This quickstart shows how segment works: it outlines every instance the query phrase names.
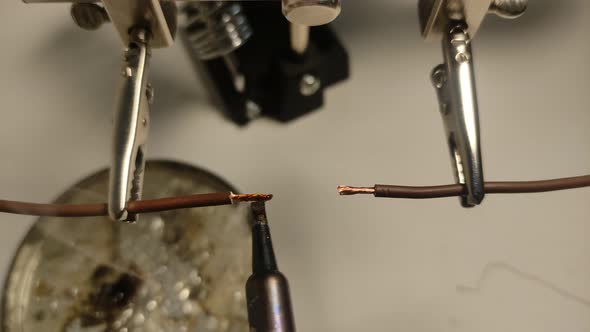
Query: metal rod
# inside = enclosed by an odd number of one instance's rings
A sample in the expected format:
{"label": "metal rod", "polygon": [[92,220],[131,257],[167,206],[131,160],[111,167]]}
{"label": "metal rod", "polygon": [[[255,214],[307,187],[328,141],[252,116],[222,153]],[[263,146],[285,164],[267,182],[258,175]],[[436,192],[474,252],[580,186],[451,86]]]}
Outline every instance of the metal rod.
{"label": "metal rod", "polygon": [[291,49],[299,55],[303,55],[306,51],[308,47],[309,43],[309,38],[310,30],[309,26],[292,23],[290,25],[290,33]]}

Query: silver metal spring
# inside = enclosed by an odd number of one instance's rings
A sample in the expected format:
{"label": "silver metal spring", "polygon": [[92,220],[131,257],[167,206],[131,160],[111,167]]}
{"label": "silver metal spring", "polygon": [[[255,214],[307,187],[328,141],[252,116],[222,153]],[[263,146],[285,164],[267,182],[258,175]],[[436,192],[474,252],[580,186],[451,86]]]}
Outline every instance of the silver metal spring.
{"label": "silver metal spring", "polygon": [[186,19],[185,32],[187,36],[187,42],[189,47],[199,59],[207,60],[226,55],[243,45],[252,35],[252,29],[243,11],[242,5],[236,2],[220,1],[197,1],[187,4],[183,9]]}

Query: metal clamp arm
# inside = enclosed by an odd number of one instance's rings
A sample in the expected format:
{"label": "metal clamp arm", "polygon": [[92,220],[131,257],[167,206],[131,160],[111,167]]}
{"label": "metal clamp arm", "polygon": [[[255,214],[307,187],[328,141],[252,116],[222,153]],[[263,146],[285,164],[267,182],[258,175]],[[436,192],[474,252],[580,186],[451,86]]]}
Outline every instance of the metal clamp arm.
{"label": "metal clamp arm", "polygon": [[480,204],[484,197],[484,183],[480,143],[478,109],[473,64],[473,54],[470,46],[471,41],[464,24],[460,22],[451,22],[448,29],[443,38],[442,43],[444,58],[444,63],[436,67],[432,73],[432,80],[437,92],[441,114],[443,118],[445,129],[456,179],[457,182],[465,185],[467,193],[462,196],[461,202],[464,207],[470,207]]}
{"label": "metal clamp arm", "polygon": [[149,41],[149,33],[145,29],[131,31],[129,47],[124,56],[125,63],[122,72],[122,80],[117,98],[115,111],[111,169],[109,189],[108,208],[109,216],[116,220],[132,222],[136,221],[136,216],[127,212],[126,205],[128,201],[137,200],[141,198],[145,160],[145,146],[148,136],[149,114],[149,104],[152,97],[152,93],[147,81],[150,54]]}

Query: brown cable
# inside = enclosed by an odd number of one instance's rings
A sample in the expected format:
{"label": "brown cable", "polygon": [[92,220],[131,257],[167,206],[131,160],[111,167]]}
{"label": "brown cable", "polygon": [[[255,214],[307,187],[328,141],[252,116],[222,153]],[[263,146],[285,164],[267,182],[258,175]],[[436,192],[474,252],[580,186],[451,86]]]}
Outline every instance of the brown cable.
{"label": "brown cable", "polygon": [[[450,185],[428,186],[409,186],[387,185],[376,185],[373,187],[361,187],[339,186],[338,190],[341,195],[372,194],[376,197],[398,198],[421,199],[437,198],[457,196],[465,194],[465,187],[460,184],[452,184]],[[572,189],[590,186],[590,175],[538,181],[488,182],[484,183],[484,190],[486,194],[502,194],[525,193],[533,193]]]}
{"label": "brown cable", "polygon": [[[200,194],[129,202],[127,207],[128,213],[140,213],[157,212],[178,209],[211,206],[228,205],[241,202],[266,201],[272,199],[272,195],[264,194],[234,194],[230,192]],[[26,215],[68,217],[81,217],[104,216],[108,215],[107,204],[104,203],[71,205],[65,204],[42,204],[16,201],[0,200],[0,212]]]}
{"label": "brown cable", "polygon": [[[272,199],[272,195],[260,194],[234,194],[230,192],[223,193],[199,194],[192,195],[130,202],[128,206],[128,213],[140,213],[157,212],[178,209],[209,206],[228,205],[239,202],[264,201]],[[386,185],[376,185],[372,187],[361,187],[339,186],[338,190],[341,195],[372,194],[377,197],[423,199],[457,196],[464,194],[464,186],[459,184],[414,187],[410,186]],[[106,203],[73,205],[63,204],[42,204],[16,201],[0,200],[0,212],[17,214],[41,216],[76,217],[107,216],[107,207]],[[590,175],[557,179],[536,181],[488,182],[484,183],[484,189],[487,194],[512,193],[532,193],[572,189],[590,186]]]}

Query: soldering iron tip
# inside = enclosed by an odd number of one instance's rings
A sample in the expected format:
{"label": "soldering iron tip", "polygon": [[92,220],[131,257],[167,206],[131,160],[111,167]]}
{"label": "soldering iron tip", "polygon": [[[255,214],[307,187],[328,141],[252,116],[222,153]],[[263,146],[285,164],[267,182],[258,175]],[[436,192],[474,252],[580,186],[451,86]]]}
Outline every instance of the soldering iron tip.
{"label": "soldering iron tip", "polygon": [[255,224],[261,224],[265,225],[268,224],[267,218],[266,214],[265,203],[264,201],[260,201],[258,202],[252,202],[251,205],[251,210],[253,214]]}
{"label": "soldering iron tip", "polygon": [[342,186],[338,186],[337,190],[340,195],[345,195],[366,194],[374,194],[376,190],[372,187],[362,187]]}

